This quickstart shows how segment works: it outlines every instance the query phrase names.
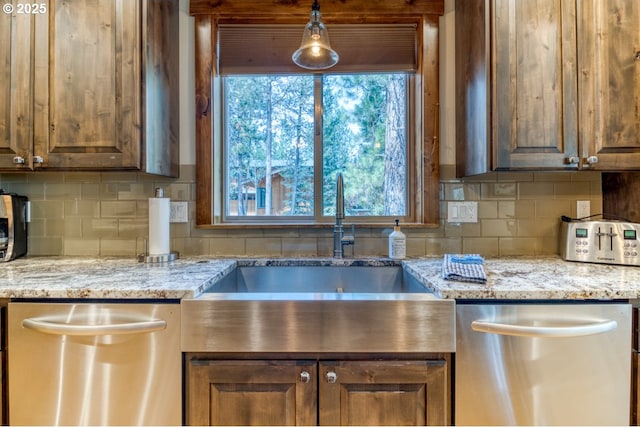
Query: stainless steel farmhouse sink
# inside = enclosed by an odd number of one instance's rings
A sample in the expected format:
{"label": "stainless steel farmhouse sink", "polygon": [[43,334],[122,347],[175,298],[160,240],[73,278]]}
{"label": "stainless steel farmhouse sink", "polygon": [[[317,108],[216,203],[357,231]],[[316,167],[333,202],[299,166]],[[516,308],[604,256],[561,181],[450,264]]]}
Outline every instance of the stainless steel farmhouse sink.
{"label": "stainless steel farmhouse sink", "polygon": [[219,282],[209,288],[206,293],[222,293],[237,292],[260,293],[296,293],[300,292],[329,293],[335,292],[342,293],[429,293],[430,291],[412,276],[404,272],[401,266],[299,266],[244,266],[238,267]]}
{"label": "stainless steel farmhouse sink", "polygon": [[182,352],[262,353],[430,353],[455,351],[455,301],[440,299],[399,265],[271,265],[240,265],[196,298],[181,300]]}

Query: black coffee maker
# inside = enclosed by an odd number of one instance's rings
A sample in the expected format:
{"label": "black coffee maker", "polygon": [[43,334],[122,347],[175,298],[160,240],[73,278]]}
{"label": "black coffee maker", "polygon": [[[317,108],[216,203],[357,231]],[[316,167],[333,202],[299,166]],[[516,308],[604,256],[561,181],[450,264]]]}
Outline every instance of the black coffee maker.
{"label": "black coffee maker", "polygon": [[27,253],[27,233],[28,211],[28,198],[26,197],[11,193],[6,193],[0,189],[0,262],[10,261]]}

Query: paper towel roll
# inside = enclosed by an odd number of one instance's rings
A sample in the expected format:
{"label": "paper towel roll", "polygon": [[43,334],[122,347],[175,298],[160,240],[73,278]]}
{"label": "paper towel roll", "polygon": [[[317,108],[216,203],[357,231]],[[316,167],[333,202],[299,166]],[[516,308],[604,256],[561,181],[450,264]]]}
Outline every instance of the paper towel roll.
{"label": "paper towel roll", "polygon": [[149,198],[149,238],[148,255],[164,255],[170,253],[170,198]]}

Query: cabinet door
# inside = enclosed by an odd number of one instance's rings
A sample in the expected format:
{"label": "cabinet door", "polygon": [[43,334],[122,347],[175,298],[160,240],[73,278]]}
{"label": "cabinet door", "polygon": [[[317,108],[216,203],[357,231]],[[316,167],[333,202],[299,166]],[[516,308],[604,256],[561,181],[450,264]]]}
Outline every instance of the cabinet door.
{"label": "cabinet door", "polygon": [[188,365],[187,406],[187,425],[223,425],[258,426],[313,425],[317,425],[317,365],[315,361],[227,361],[191,360]]}
{"label": "cabinet door", "polygon": [[559,0],[494,0],[493,45],[493,91],[492,106],[494,113],[494,170],[561,168],[576,169],[578,165],[576,58],[576,2]]}
{"label": "cabinet door", "polygon": [[[0,133],[0,168],[12,170],[31,167],[31,149],[33,141],[31,108],[33,92],[31,84],[32,67],[31,58],[31,32],[33,25],[33,15],[23,14],[0,13],[0,77]],[[24,159],[24,163],[13,163],[16,157]],[[3,4],[17,6],[18,2],[9,2]]]}
{"label": "cabinet door", "polygon": [[43,168],[140,168],[140,92],[141,1],[86,0],[48,0],[48,13],[36,16],[35,34],[34,153],[44,159]]}
{"label": "cabinet door", "polygon": [[611,170],[640,169],[640,32],[638,28],[640,24],[640,2],[636,0],[588,0],[580,2],[580,19],[578,25],[578,38],[580,57],[579,71],[580,107],[580,139],[583,146],[582,153],[583,161],[593,156],[597,157],[597,163],[587,164],[590,169]]}
{"label": "cabinet door", "polygon": [[319,395],[320,425],[449,425],[450,415],[446,363],[443,359],[431,361],[362,361],[320,362]]}

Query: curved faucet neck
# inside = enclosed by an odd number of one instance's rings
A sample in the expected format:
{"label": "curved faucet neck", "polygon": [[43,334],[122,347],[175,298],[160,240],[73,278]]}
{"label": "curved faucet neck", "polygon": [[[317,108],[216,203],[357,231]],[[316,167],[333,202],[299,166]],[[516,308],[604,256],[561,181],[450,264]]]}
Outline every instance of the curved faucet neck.
{"label": "curved faucet neck", "polygon": [[345,218],[344,207],[344,197],[343,180],[342,173],[337,173],[336,196],[336,220],[341,220]]}

